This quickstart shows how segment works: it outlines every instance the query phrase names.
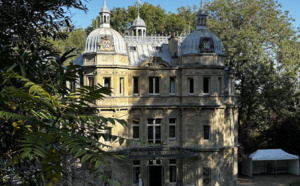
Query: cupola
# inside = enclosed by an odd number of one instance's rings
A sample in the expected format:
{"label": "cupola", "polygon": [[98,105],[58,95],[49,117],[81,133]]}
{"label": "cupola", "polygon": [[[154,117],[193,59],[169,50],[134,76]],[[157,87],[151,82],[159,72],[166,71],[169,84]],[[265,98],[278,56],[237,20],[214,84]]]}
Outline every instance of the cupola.
{"label": "cupola", "polygon": [[130,28],[131,28],[132,32],[132,35],[135,36],[142,36],[142,37],[146,36],[146,25],[143,19],[140,18],[140,0],[138,0],[138,4],[137,2],[138,8],[138,16],[133,22],[133,23]]}
{"label": "cupola", "polygon": [[103,6],[100,11],[99,13],[100,15],[100,27],[105,28],[110,28],[110,12],[108,8],[106,6],[106,0],[104,0],[104,2]]}
{"label": "cupola", "polygon": [[219,38],[212,32],[208,30],[207,29],[207,15],[203,8],[202,3],[201,1],[201,8],[198,12],[196,16],[196,31],[193,32],[188,35],[183,42],[181,48],[181,54],[182,56],[186,55],[205,54],[212,53],[220,55],[223,55],[222,48],[222,44]]}

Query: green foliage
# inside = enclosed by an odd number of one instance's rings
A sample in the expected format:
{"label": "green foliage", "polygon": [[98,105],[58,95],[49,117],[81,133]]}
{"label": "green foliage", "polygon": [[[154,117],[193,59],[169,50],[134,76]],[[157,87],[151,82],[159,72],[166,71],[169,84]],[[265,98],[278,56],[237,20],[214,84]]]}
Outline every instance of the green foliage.
{"label": "green foliage", "polygon": [[111,27],[120,32],[121,33],[125,33],[125,31],[129,28],[127,28],[129,23],[128,22],[127,17],[127,13],[125,8],[115,7],[111,10]]}
{"label": "green foliage", "polygon": [[[11,167],[17,170],[19,166],[24,164],[24,162],[29,162],[37,166],[41,170],[38,174],[43,177],[49,185],[59,183],[62,178],[63,169],[61,162],[65,154],[69,154],[76,158],[80,159],[81,163],[88,162],[91,171],[96,170],[102,161],[104,155],[112,156],[117,158],[121,158],[101,150],[109,145],[102,143],[106,137],[103,131],[108,123],[115,125],[115,120],[96,115],[90,106],[98,99],[103,99],[105,95],[110,94],[111,91],[98,85],[94,87],[84,86],[77,89],[73,92],[61,82],[70,81],[75,81],[76,75],[68,78],[64,75],[75,73],[74,66],[65,67],[59,62],[50,60],[46,66],[49,66],[47,74],[51,74],[54,66],[56,74],[64,73],[63,77],[53,77],[45,81],[38,84],[16,73],[12,69],[6,73],[2,73],[2,78],[6,80],[3,88],[1,92],[1,104],[6,110],[0,110],[0,115],[2,127],[5,131],[1,130],[2,142],[1,157],[6,159],[6,166]],[[109,136],[111,142],[124,141],[124,138],[113,137]],[[124,125],[124,121],[116,120]],[[63,89],[67,91],[62,93]]]}
{"label": "green foliage", "polygon": [[[11,185],[20,180],[23,185],[57,185],[68,177],[68,171],[64,160],[69,157],[82,163],[82,167],[101,176],[97,169],[105,160],[106,156],[117,158],[123,158],[106,152],[102,149],[110,147],[102,142],[108,138],[112,143],[127,140],[116,136],[106,135],[104,131],[107,125],[125,125],[125,121],[99,116],[94,108],[94,102],[111,93],[110,89],[97,85],[92,87],[84,86],[73,90],[67,85],[78,80],[78,66],[73,65],[65,66],[65,62],[74,57],[74,49],[70,48],[72,44],[83,47],[79,44],[84,32],[80,29],[74,31],[70,38],[64,42],[56,39],[66,38],[66,33],[61,27],[71,29],[70,20],[65,14],[67,9],[73,7],[83,10],[87,10],[80,0],[46,1],[19,0],[2,2],[0,9],[0,30],[0,138],[0,162],[1,166],[0,173],[0,185]],[[55,47],[60,47],[57,52],[49,41],[53,39]]]}
{"label": "green foliage", "polygon": [[53,46],[54,50],[55,51],[59,53],[64,53],[71,50],[71,49],[76,48],[73,53],[74,53],[74,56],[68,59],[74,62],[78,56],[83,53],[83,52],[85,48],[85,39],[86,41],[85,31],[81,28],[78,29],[76,29],[69,31],[69,29],[65,29],[64,28],[63,33],[65,33],[67,37],[63,39],[59,39],[55,40],[51,39],[50,42]]}
{"label": "green foliage", "polygon": [[[236,90],[239,95],[239,140],[245,148],[245,153],[249,153],[259,148],[279,148],[288,149],[290,153],[295,149],[284,145],[270,136],[278,126],[283,126],[287,118],[290,121],[297,122],[296,114],[298,107],[299,94],[298,75],[300,65],[299,61],[300,53],[299,34],[292,25],[292,19],[287,12],[282,12],[279,4],[271,0],[216,0],[206,6],[210,11],[210,18],[208,22],[209,29],[219,36],[223,44],[226,57],[226,63],[234,66],[236,71]],[[294,128],[295,132],[299,132],[299,128]],[[295,125],[290,123],[290,127]],[[296,142],[296,137],[292,139]]]}

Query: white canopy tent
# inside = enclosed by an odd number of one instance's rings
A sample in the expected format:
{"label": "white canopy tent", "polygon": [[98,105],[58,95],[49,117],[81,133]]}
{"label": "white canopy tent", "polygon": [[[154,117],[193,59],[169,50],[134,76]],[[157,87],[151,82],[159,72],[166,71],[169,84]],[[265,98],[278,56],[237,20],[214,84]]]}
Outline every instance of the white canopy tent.
{"label": "white canopy tent", "polygon": [[275,173],[277,177],[277,173],[284,172],[290,173],[292,174],[299,175],[299,156],[293,155],[286,152],[281,149],[260,149],[250,154],[250,155],[248,159],[243,161],[242,168],[242,172],[243,174],[248,176],[253,177],[253,174],[270,173]]}

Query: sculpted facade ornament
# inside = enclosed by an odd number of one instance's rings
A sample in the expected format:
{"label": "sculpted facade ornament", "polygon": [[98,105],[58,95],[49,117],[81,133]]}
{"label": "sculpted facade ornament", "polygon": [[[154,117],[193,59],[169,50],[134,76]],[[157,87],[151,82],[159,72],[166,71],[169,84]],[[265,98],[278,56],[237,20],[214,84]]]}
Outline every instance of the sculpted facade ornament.
{"label": "sculpted facade ornament", "polygon": [[102,37],[101,43],[100,41],[98,44],[98,51],[101,52],[105,52],[114,51],[114,43],[112,42],[111,41],[109,36],[106,36]]}

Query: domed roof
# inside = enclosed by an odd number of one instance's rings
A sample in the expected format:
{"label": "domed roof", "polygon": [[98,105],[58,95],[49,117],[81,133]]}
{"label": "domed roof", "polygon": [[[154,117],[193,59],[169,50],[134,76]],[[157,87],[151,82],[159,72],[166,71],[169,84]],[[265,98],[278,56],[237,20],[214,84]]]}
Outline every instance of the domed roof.
{"label": "domed roof", "polygon": [[207,15],[205,11],[202,9],[200,9],[197,14],[197,16],[206,15]]}
{"label": "domed roof", "polygon": [[109,13],[109,9],[105,6],[103,6],[100,11],[101,12],[105,13]]}
{"label": "domed roof", "polygon": [[113,42],[115,52],[119,54],[127,54],[126,48],[125,46],[125,42],[123,38],[118,32],[113,29],[109,28],[98,28],[91,32],[87,38],[86,43],[86,45],[84,53],[96,53],[98,50],[98,46],[99,44],[105,36],[110,38],[111,42]]}
{"label": "domed roof", "polygon": [[212,32],[208,30],[204,29],[200,29],[193,32],[186,37],[182,44],[181,49],[181,55],[197,54],[202,53],[216,53],[220,55],[223,55],[222,49],[222,45],[220,39]]}
{"label": "domed roof", "polygon": [[109,10],[106,6],[106,1],[104,0],[103,3],[103,7],[101,8],[100,13],[109,13]]}
{"label": "domed roof", "polygon": [[146,27],[146,25],[143,19],[141,19],[138,15],[138,18],[134,20],[132,26],[130,27]]}

